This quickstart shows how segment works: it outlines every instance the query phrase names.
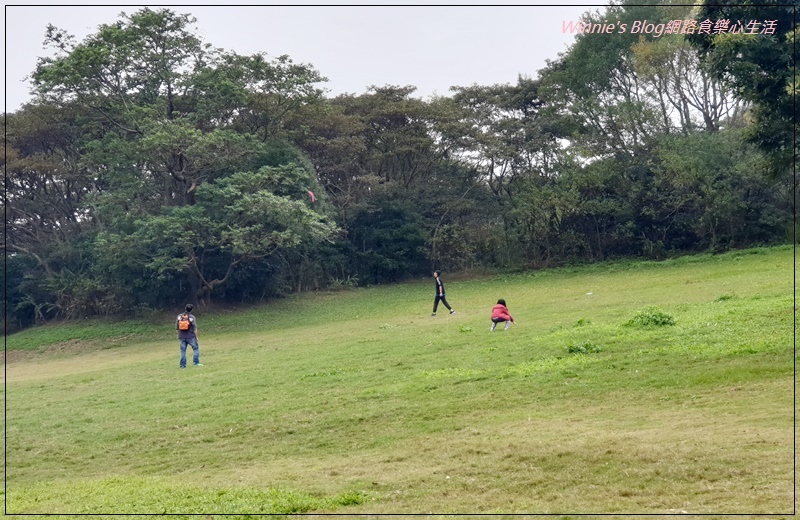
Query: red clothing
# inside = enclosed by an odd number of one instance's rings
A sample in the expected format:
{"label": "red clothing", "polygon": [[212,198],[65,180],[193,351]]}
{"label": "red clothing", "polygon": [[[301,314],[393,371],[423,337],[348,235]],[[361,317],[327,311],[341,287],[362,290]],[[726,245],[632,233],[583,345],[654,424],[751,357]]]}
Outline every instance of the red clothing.
{"label": "red clothing", "polygon": [[509,313],[507,307],[501,304],[498,304],[493,307],[492,312],[491,319],[495,319],[500,318],[506,321],[514,321],[513,317]]}

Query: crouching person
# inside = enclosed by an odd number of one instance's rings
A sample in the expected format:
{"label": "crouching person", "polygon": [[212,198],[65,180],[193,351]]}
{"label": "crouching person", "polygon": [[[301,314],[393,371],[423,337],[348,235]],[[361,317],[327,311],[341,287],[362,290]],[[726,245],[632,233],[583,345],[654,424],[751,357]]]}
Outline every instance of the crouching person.
{"label": "crouching person", "polygon": [[497,324],[505,321],[505,330],[507,330],[511,323],[515,323],[513,317],[509,313],[504,299],[499,299],[497,303],[492,310],[491,319],[492,323],[491,327],[491,331],[494,331]]}

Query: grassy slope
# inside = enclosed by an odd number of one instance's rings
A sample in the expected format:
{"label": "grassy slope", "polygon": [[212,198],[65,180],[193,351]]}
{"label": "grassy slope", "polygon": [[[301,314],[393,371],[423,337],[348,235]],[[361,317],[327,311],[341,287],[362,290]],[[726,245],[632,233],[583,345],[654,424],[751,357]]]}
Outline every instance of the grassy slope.
{"label": "grassy slope", "polygon": [[[336,294],[302,295],[274,305],[206,317],[199,313],[203,367],[179,371],[172,324],[88,324],[35,330],[8,338],[9,349],[75,340],[124,348],[54,351],[7,364],[8,513],[254,513],[259,512],[418,513],[519,512],[544,513],[787,513],[793,509],[793,430],[792,249],[780,248],[652,263],[622,263],[448,282],[448,298],[458,314],[429,317],[433,283],[379,287]],[[676,318],[676,326],[643,328],[622,326],[640,308],[655,304]],[[499,296],[506,299],[520,326],[489,334],[488,311]],[[568,354],[566,346],[588,342],[602,351],[585,355]]]}

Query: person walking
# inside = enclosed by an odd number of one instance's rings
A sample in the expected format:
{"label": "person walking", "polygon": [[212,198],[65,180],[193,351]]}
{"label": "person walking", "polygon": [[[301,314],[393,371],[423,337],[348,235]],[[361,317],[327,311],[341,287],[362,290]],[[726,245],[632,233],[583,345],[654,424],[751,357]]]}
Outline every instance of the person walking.
{"label": "person walking", "polygon": [[507,330],[511,323],[515,323],[506,306],[506,303],[504,299],[499,299],[497,303],[492,309],[491,318],[492,323],[491,327],[491,331],[494,331],[497,324],[501,322],[505,322],[505,330]]}
{"label": "person walking", "polygon": [[185,308],[185,312],[178,315],[176,319],[176,328],[180,342],[180,369],[186,369],[186,354],[187,346],[191,345],[193,352],[193,362],[194,366],[203,366],[200,362],[199,356],[200,354],[197,333],[197,328],[196,317],[190,312],[194,309],[192,304],[187,304]]}
{"label": "person walking", "polygon": [[436,284],[436,293],[434,301],[433,310],[432,316],[436,316],[436,312],[438,307],[440,300],[444,305],[450,312],[450,314],[454,314],[455,312],[447,302],[443,283],[440,277],[440,271],[437,270],[433,272]]}

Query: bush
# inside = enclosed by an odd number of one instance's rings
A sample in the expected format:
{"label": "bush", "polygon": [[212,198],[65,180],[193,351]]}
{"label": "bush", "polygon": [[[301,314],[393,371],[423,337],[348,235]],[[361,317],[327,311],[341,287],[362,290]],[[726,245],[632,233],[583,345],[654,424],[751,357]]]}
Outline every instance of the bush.
{"label": "bush", "polygon": [[624,324],[627,326],[636,326],[640,327],[657,326],[666,326],[675,325],[675,321],[674,318],[657,307],[649,306],[638,311],[634,317]]}
{"label": "bush", "polygon": [[359,286],[359,280],[357,275],[349,275],[344,278],[329,278],[327,289],[331,291],[334,291],[346,289],[351,289]]}
{"label": "bush", "polygon": [[582,354],[599,353],[602,349],[598,345],[594,344],[589,341],[584,341],[579,343],[572,343],[566,347],[567,352],[571,354]]}

